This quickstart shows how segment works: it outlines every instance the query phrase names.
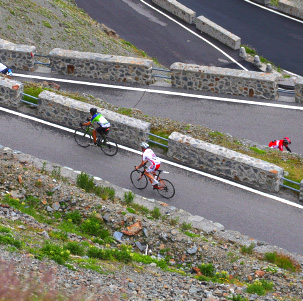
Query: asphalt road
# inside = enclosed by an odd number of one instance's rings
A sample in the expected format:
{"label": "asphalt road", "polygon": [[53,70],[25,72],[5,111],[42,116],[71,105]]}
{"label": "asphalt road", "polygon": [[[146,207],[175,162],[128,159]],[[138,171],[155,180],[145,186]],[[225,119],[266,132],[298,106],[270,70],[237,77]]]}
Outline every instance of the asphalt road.
{"label": "asphalt road", "polygon": [[251,46],[261,55],[281,68],[297,74],[303,76],[303,61],[302,57],[303,43],[303,24],[261,8],[242,0],[184,0],[177,0],[179,2],[195,11],[198,16],[202,15],[219,25],[240,37],[242,44]]}
{"label": "asphalt road", "polygon": [[[130,42],[138,48],[143,50],[149,55],[157,59],[159,63],[169,68],[172,63],[177,62],[181,62],[191,64],[210,65],[221,67],[240,69],[237,65],[230,60],[223,54],[199,38],[190,33],[180,26],[137,0],[117,0],[113,1],[101,0],[76,0],[77,5],[88,13],[91,17],[99,22],[104,24],[113,29],[120,35],[120,38]],[[249,68],[249,65],[238,56],[238,52],[233,51],[228,47],[205,35],[200,35],[205,37],[226,52],[242,64]],[[185,26],[198,33],[193,26],[188,26],[181,21]]]}
{"label": "asphalt road", "polygon": [[[171,173],[166,177],[174,183],[176,190],[175,198],[167,201],[167,203],[192,213],[223,224],[227,229],[236,230],[252,237],[303,255],[303,228],[302,210],[284,204],[262,196],[199,175],[191,174],[181,169],[164,164],[163,169]],[[99,150],[93,147],[86,149],[78,147],[73,139],[72,134],[0,111],[0,127],[5,130],[1,130],[0,144],[30,154],[39,158],[53,162],[92,174],[119,186],[138,192],[130,182],[129,175],[134,165],[140,163],[141,156],[120,150],[115,157],[107,157]],[[153,198],[163,201],[150,186],[145,190],[138,193],[148,198]]]}
{"label": "asphalt road", "polygon": [[[160,63],[168,67],[175,62],[192,63],[200,65],[210,65],[229,68],[239,68],[221,53],[181,27],[150,8],[138,0],[119,0],[113,1],[101,0],[75,0],[78,6],[84,9],[91,17],[115,30],[124,39],[147,52],[151,56],[157,58]],[[286,18],[260,8],[241,0],[179,0],[179,2],[196,11],[198,17],[202,15],[231,32],[241,37],[241,43],[252,47],[261,55],[278,66],[296,74],[303,76],[303,62],[302,58],[303,42],[303,24]],[[251,66],[239,58],[238,53],[208,36],[197,31],[194,25],[188,25],[154,4],[149,0],[145,2],[166,13],[190,29],[219,47],[247,68],[253,70]]]}

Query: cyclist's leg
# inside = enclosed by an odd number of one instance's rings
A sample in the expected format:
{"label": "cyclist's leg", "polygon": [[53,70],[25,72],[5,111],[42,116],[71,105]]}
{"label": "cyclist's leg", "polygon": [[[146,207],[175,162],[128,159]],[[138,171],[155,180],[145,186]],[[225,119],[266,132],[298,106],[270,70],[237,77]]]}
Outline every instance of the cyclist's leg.
{"label": "cyclist's leg", "polygon": [[96,144],[97,136],[97,131],[95,128],[92,132],[93,140],[94,140],[94,144]]}
{"label": "cyclist's leg", "polygon": [[149,166],[145,171],[146,176],[150,179],[151,179],[153,185],[156,184],[158,184],[158,182],[159,181],[155,180],[154,171],[155,171],[157,166],[154,164],[153,164]]}

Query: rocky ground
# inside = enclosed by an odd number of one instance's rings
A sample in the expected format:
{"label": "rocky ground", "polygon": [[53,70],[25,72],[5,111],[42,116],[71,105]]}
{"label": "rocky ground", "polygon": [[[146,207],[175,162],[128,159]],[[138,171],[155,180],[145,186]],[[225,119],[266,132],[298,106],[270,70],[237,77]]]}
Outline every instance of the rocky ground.
{"label": "rocky ground", "polygon": [[[1,277],[7,280],[1,283],[6,285],[6,294],[10,293],[13,282],[15,287],[25,289],[24,282],[28,291],[34,286],[37,295],[37,283],[43,283],[55,301],[61,293],[67,298],[72,295],[74,300],[84,298],[90,300],[275,300],[302,300],[303,276],[300,264],[292,259],[297,272],[290,272],[264,260],[263,255],[255,253],[250,254],[234,242],[217,238],[214,234],[204,232],[193,228],[187,223],[182,224],[165,212],[165,203],[160,204],[164,209],[160,215],[155,211],[144,209],[127,202],[117,187],[115,197],[102,196],[98,197],[93,193],[87,193],[76,185],[75,176],[61,175],[61,167],[55,167],[35,158],[14,152],[6,148],[0,149],[0,207]],[[72,241],[86,249],[95,248],[106,250],[122,250],[127,246],[127,254],[131,254],[132,260],[126,264],[121,260],[100,260],[88,257],[86,252],[80,256],[71,254],[65,262],[59,264],[52,260],[51,253],[47,254],[40,250],[47,243],[62,246]],[[93,213],[102,223],[102,227],[109,230],[111,239],[105,245],[93,235],[84,235],[71,228],[63,232],[62,224],[66,221],[65,216],[77,210],[85,222]],[[264,280],[268,283],[273,283],[273,289],[265,292],[265,296],[247,292],[247,288],[253,283],[261,285]],[[214,270],[211,277],[201,267],[212,263]],[[13,241],[3,239],[8,228]],[[16,244],[14,248],[14,241],[21,241],[21,247]],[[5,294],[0,289],[0,298]]]}

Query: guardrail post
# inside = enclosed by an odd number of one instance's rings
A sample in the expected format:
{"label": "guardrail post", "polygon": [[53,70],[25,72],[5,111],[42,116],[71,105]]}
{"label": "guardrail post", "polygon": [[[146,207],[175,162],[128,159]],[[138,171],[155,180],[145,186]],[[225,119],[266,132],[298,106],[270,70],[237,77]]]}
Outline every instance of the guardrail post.
{"label": "guardrail post", "polygon": [[303,179],[300,184],[300,188],[299,199],[300,202],[303,202]]}

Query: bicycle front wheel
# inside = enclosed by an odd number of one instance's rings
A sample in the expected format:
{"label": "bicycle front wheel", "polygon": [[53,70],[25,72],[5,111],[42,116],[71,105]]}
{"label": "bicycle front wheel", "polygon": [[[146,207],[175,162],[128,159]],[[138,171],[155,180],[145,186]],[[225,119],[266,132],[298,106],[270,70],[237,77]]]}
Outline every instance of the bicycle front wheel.
{"label": "bicycle front wheel", "polygon": [[165,179],[161,179],[158,185],[158,189],[157,190],[159,194],[163,197],[167,199],[172,198],[175,194],[175,189],[173,185],[170,181]]}
{"label": "bicycle front wheel", "polygon": [[80,146],[85,148],[89,146],[92,141],[92,138],[90,134],[86,129],[80,128],[78,129],[76,129],[74,133],[74,138],[77,144]]}
{"label": "bicycle front wheel", "polygon": [[136,188],[141,190],[146,188],[148,184],[147,176],[140,171],[135,169],[131,172],[130,177],[132,183]]}
{"label": "bicycle front wheel", "polygon": [[106,138],[106,140],[102,140],[102,141],[99,146],[100,146],[102,151],[107,155],[109,156],[113,156],[117,154],[118,150],[118,146],[116,142],[115,142],[110,139]]}

